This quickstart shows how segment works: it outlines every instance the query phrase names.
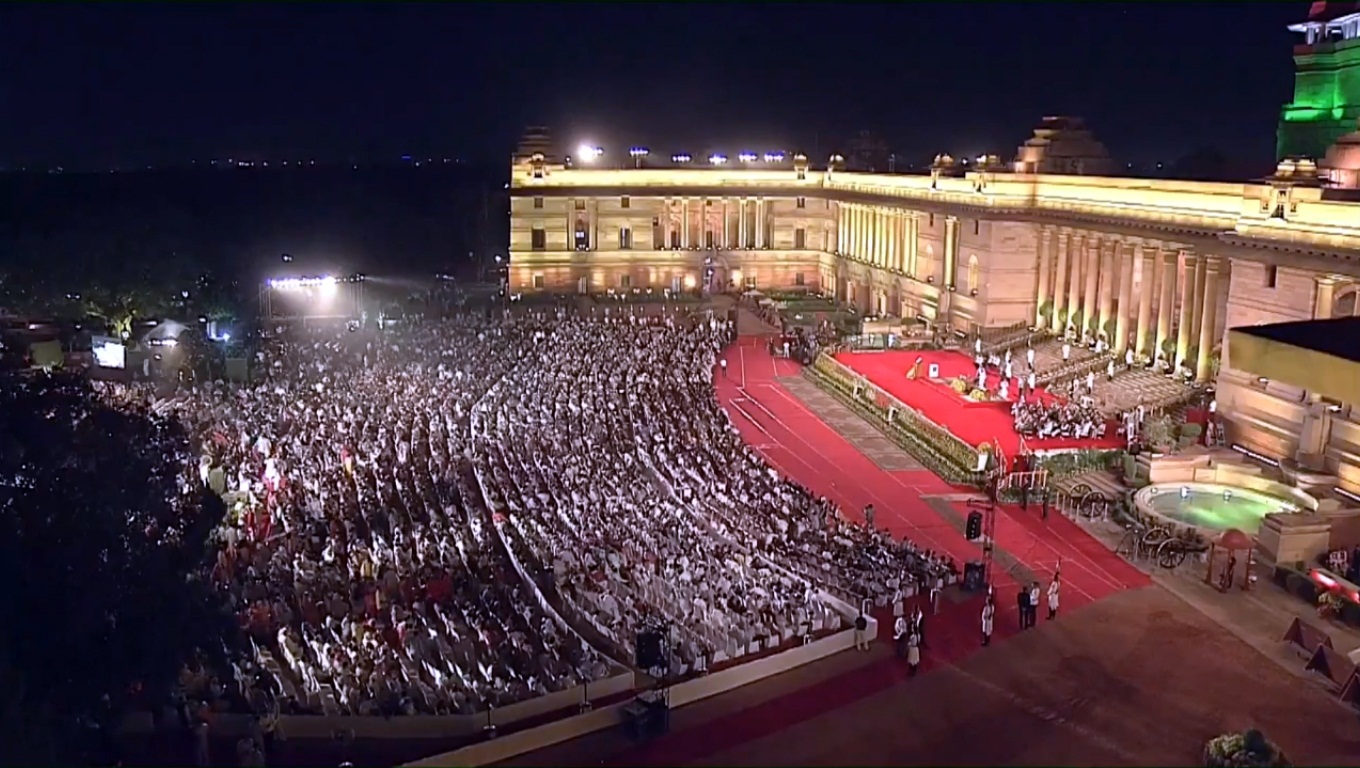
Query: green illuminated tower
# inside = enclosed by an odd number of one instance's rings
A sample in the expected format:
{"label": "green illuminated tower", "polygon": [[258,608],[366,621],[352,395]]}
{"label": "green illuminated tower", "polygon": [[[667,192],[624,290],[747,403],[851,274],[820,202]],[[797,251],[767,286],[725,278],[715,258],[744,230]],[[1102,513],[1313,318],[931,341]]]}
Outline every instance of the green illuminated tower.
{"label": "green illuminated tower", "polygon": [[1283,108],[1277,136],[1277,158],[1293,156],[1320,158],[1338,137],[1353,130],[1360,113],[1360,2],[1349,0],[1345,2],[1312,2],[1307,21],[1289,26],[1289,30],[1304,35],[1304,41],[1294,47],[1296,78],[1294,100]]}

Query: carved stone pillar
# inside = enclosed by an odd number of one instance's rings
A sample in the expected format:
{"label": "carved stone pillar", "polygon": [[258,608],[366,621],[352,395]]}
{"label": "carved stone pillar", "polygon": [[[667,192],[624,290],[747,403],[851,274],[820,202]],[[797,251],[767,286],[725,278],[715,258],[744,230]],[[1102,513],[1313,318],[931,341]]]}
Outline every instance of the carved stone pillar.
{"label": "carved stone pillar", "polygon": [[1134,350],[1136,356],[1143,357],[1148,355],[1149,337],[1152,331],[1152,312],[1154,292],[1156,287],[1155,280],[1158,258],[1158,249],[1154,246],[1146,243],[1139,246],[1141,253],[1141,281],[1138,299],[1138,311]]}
{"label": "carved stone pillar", "polygon": [[1184,258],[1184,277],[1181,287],[1181,309],[1177,332],[1176,350],[1173,360],[1177,370],[1187,360],[1193,327],[1193,318],[1194,308],[1197,298],[1194,294],[1195,273],[1198,269],[1199,255],[1186,251],[1182,253]]}
{"label": "carved stone pillar", "polygon": [[690,235],[691,225],[689,199],[683,198],[681,204],[681,248],[686,249],[690,248]]}
{"label": "carved stone pillar", "polygon": [[1200,298],[1199,303],[1202,309],[1196,366],[1196,382],[1207,382],[1212,376],[1212,353],[1217,331],[1217,309],[1221,260],[1217,257],[1207,256],[1202,259],[1204,279],[1203,284],[1203,293]]}
{"label": "carved stone pillar", "polygon": [[1113,344],[1115,354],[1122,359],[1128,348],[1129,332],[1133,311],[1133,282],[1135,258],[1133,242],[1120,242],[1118,248],[1119,270],[1118,289],[1119,295],[1116,318],[1115,337]]}
{"label": "carved stone pillar", "polygon": [[908,216],[906,223],[907,234],[908,274],[914,278],[919,275],[919,219],[916,213],[912,212]]}
{"label": "carved stone pillar", "polygon": [[1070,232],[1064,229],[1056,232],[1056,263],[1054,271],[1052,290],[1053,304],[1049,320],[1049,328],[1054,334],[1061,333],[1064,329],[1062,316],[1067,307],[1067,296],[1065,290],[1068,283]]}
{"label": "carved stone pillar", "polygon": [[1101,273],[1099,283],[1099,295],[1098,322],[1095,328],[1095,335],[1107,334],[1107,342],[1112,343],[1110,325],[1114,310],[1115,290],[1123,290],[1118,285],[1120,272],[1117,261],[1120,241],[1107,238],[1102,244],[1100,250]]}
{"label": "carved stone pillar", "polygon": [[1203,255],[1198,261],[1195,272],[1192,293],[1195,300],[1192,308],[1191,325],[1191,339],[1197,343],[1199,336],[1199,330],[1204,312],[1204,290],[1208,257]]}
{"label": "carved stone pillar", "polygon": [[1049,226],[1042,226],[1038,246],[1038,272],[1036,298],[1034,313],[1034,325],[1037,327],[1043,324],[1045,320],[1043,315],[1044,307],[1049,302],[1050,286],[1050,272],[1052,265],[1052,256],[1051,249],[1056,245],[1053,228]]}
{"label": "carved stone pillar", "polygon": [[1081,332],[1084,336],[1089,334],[1093,339],[1098,331],[1098,303],[1098,297],[1099,279],[1101,270],[1101,254],[1103,243],[1094,236],[1088,236],[1085,246],[1085,260],[1086,270],[1083,303]]}
{"label": "carved stone pillar", "polygon": [[960,222],[956,217],[950,216],[946,218],[945,245],[945,259],[944,280],[945,286],[957,288],[957,274],[959,243],[959,234]]}
{"label": "carved stone pillar", "polygon": [[1161,250],[1160,266],[1158,272],[1158,286],[1160,295],[1158,301],[1158,316],[1153,359],[1168,358],[1165,348],[1171,337],[1173,314],[1175,301],[1178,265],[1178,251],[1174,249]]}
{"label": "carved stone pillar", "polygon": [[1080,299],[1084,267],[1086,260],[1086,236],[1081,233],[1073,233],[1069,240],[1069,260],[1068,297],[1066,305],[1067,315],[1064,330],[1079,331],[1079,316],[1081,312]]}

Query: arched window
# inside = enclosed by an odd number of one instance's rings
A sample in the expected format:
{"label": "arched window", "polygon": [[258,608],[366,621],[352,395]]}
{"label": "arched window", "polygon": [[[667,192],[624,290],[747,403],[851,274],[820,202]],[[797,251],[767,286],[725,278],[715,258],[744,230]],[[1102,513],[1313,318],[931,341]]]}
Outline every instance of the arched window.
{"label": "arched window", "polygon": [[978,290],[979,285],[979,266],[977,256],[973,254],[969,256],[967,278],[967,287],[970,292]]}

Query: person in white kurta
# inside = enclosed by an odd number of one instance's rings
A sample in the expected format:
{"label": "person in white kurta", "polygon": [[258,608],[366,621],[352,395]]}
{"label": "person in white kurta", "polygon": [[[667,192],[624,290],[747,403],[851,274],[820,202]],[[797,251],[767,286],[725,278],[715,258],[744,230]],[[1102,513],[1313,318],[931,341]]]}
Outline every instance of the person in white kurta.
{"label": "person in white kurta", "polygon": [[1059,598],[1060,586],[1059,577],[1055,576],[1048,587],[1047,592],[1048,607],[1049,613],[1048,618],[1051,620],[1055,618],[1059,607]]}
{"label": "person in white kurta", "polygon": [[989,595],[982,608],[981,617],[982,645],[985,646],[989,645],[994,626],[995,608],[995,604]]}
{"label": "person in white kurta", "polygon": [[907,639],[907,659],[909,667],[909,675],[914,676],[921,661],[920,650],[920,637],[914,634],[910,634]]}

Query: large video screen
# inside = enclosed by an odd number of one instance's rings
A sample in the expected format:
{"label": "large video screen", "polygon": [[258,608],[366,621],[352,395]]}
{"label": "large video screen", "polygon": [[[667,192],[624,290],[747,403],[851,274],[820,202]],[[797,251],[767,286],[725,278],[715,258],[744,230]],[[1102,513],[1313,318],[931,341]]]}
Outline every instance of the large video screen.
{"label": "large video screen", "polygon": [[126,346],[118,339],[110,337],[94,336],[92,340],[92,350],[96,366],[100,368],[116,369],[120,370],[126,368]]}

